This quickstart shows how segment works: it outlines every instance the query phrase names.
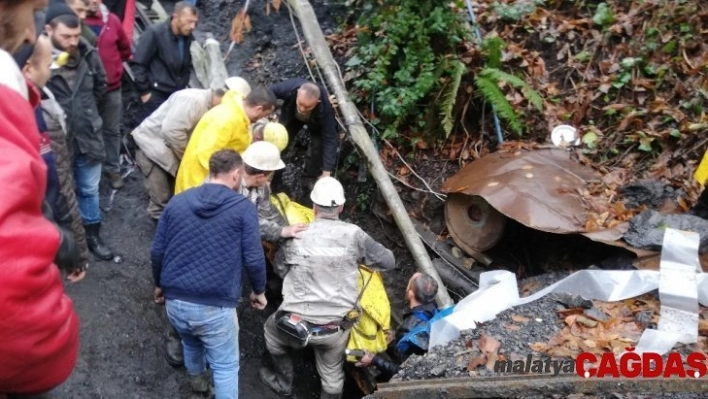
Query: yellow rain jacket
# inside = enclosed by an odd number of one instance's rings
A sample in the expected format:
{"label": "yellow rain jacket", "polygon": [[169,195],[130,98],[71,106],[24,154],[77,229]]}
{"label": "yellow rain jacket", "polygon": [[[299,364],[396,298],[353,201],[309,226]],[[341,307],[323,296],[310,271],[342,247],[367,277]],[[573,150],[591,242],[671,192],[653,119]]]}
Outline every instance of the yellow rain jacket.
{"label": "yellow rain jacket", "polygon": [[211,155],[217,151],[224,149],[231,149],[241,153],[251,144],[250,121],[243,108],[242,95],[230,89],[224,96],[221,103],[207,112],[201,119],[195,128],[187,146],[176,177],[175,195],[185,190],[202,184],[208,176],[208,166]]}
{"label": "yellow rain jacket", "polygon": [[[351,330],[347,349],[356,349],[365,350],[372,353],[384,352],[387,348],[385,330],[390,330],[391,309],[389,301],[380,272],[372,271],[363,265],[359,265],[358,288],[361,294],[360,303],[362,310],[359,321]],[[271,193],[271,202],[284,216],[289,224],[309,223],[314,220],[314,211],[291,200],[284,192],[276,195]],[[351,362],[356,362],[355,358],[350,356],[346,359]]]}
{"label": "yellow rain jacket", "polygon": [[708,180],[708,151],[706,151],[694,175],[694,179],[700,184],[704,186]]}

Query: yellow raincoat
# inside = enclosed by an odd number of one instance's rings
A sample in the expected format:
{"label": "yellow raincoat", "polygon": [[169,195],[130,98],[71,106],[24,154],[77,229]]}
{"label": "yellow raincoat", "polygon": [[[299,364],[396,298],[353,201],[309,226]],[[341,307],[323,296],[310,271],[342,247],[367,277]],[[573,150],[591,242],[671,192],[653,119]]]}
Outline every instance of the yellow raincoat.
{"label": "yellow raincoat", "polygon": [[221,103],[207,112],[201,119],[195,128],[187,146],[176,177],[175,194],[178,194],[186,189],[201,185],[208,176],[208,166],[211,155],[217,151],[224,149],[231,149],[241,153],[251,144],[250,121],[243,108],[242,95],[230,89],[224,96]]}
{"label": "yellow raincoat", "polygon": [[704,186],[708,180],[708,151],[706,151],[701,162],[698,167],[694,175],[694,179],[700,184]]}
{"label": "yellow raincoat", "polygon": [[[358,322],[351,330],[347,348],[365,350],[372,353],[384,352],[387,348],[385,330],[390,329],[391,308],[380,272],[370,270],[364,265],[359,265],[358,287],[359,291],[365,290],[360,299],[360,304],[363,312]],[[284,216],[289,224],[309,223],[314,220],[314,211],[291,200],[284,192],[276,195],[271,194],[271,202]],[[354,363],[356,359],[350,356],[347,360]]]}

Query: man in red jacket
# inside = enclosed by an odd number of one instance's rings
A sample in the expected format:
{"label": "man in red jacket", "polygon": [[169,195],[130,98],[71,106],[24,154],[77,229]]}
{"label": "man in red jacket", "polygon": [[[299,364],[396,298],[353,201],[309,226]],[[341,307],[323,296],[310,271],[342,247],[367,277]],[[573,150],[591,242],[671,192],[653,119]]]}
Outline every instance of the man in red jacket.
{"label": "man in red jacket", "polygon": [[120,19],[98,0],[90,0],[87,15],[85,22],[97,36],[97,47],[99,55],[106,71],[108,84],[104,100],[99,106],[100,111],[103,122],[103,132],[106,157],[103,167],[109,179],[110,184],[113,189],[121,189],[124,184],[120,171],[120,151],[122,139],[120,125],[122,109],[121,82],[123,71],[123,62],[128,60],[132,55],[130,42],[123,29]]}
{"label": "man in red jacket", "polygon": [[69,376],[76,362],[78,349],[78,322],[71,300],[65,296],[58,268],[52,263],[59,246],[59,231],[42,215],[41,207],[46,185],[46,167],[39,153],[39,134],[34,118],[33,106],[39,103],[39,95],[35,89],[28,86],[10,53],[15,51],[25,42],[34,43],[36,33],[32,13],[46,7],[46,0],[0,0],[0,77],[0,155],[0,186],[9,190],[0,203],[0,398],[10,394],[30,394],[48,391],[60,384]]}

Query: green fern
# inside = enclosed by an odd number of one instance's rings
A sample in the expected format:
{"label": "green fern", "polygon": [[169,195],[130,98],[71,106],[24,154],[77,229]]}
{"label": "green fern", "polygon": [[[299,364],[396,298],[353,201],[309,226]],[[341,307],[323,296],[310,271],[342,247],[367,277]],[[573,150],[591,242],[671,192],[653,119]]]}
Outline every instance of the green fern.
{"label": "green fern", "polygon": [[479,74],[495,82],[504,81],[516,88],[521,89],[524,96],[529,102],[533,106],[541,112],[543,108],[543,100],[539,93],[531,88],[527,82],[516,76],[494,68],[486,68]]}
{"label": "green fern", "polygon": [[[495,108],[499,117],[507,123],[512,131],[518,135],[521,135],[523,131],[523,126],[519,117],[511,104],[506,98],[504,94],[498,85],[498,80],[493,79],[489,74],[480,73],[475,78],[475,83],[484,100],[492,104]],[[487,71],[486,68],[483,72]]]}
{"label": "green fern", "polygon": [[442,128],[445,134],[445,138],[448,138],[454,126],[454,108],[456,103],[457,95],[461,82],[462,78],[467,71],[466,65],[458,60],[454,60],[452,63],[452,71],[450,71],[451,77],[447,85],[444,86],[440,94],[440,101],[438,101],[439,113]]}
{"label": "green fern", "polygon": [[493,37],[485,38],[482,43],[482,49],[486,52],[486,56],[487,60],[486,65],[489,68],[493,68],[497,69],[501,68],[502,62],[502,50],[506,47],[506,43],[502,39],[497,36]]}

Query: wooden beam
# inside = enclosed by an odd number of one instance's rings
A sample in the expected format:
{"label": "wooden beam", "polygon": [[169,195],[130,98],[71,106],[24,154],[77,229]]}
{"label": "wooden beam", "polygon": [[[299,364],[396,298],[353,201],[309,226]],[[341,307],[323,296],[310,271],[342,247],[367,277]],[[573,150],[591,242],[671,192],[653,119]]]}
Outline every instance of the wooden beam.
{"label": "wooden beam", "polygon": [[[311,4],[306,0],[288,0],[288,3],[295,12],[300,22],[305,37],[319,66],[323,71],[329,87],[333,90],[338,102],[339,107],[352,138],[360,153],[366,157],[370,172],[375,180],[408,247],[419,270],[434,277],[442,288],[444,285],[433,265],[429,256],[397,192],[386,171],[358,113],[356,106],[350,101],[349,96],[339,73],[339,69],[331,53]],[[436,299],[438,306],[444,308],[454,304],[446,289],[439,289]]]}

